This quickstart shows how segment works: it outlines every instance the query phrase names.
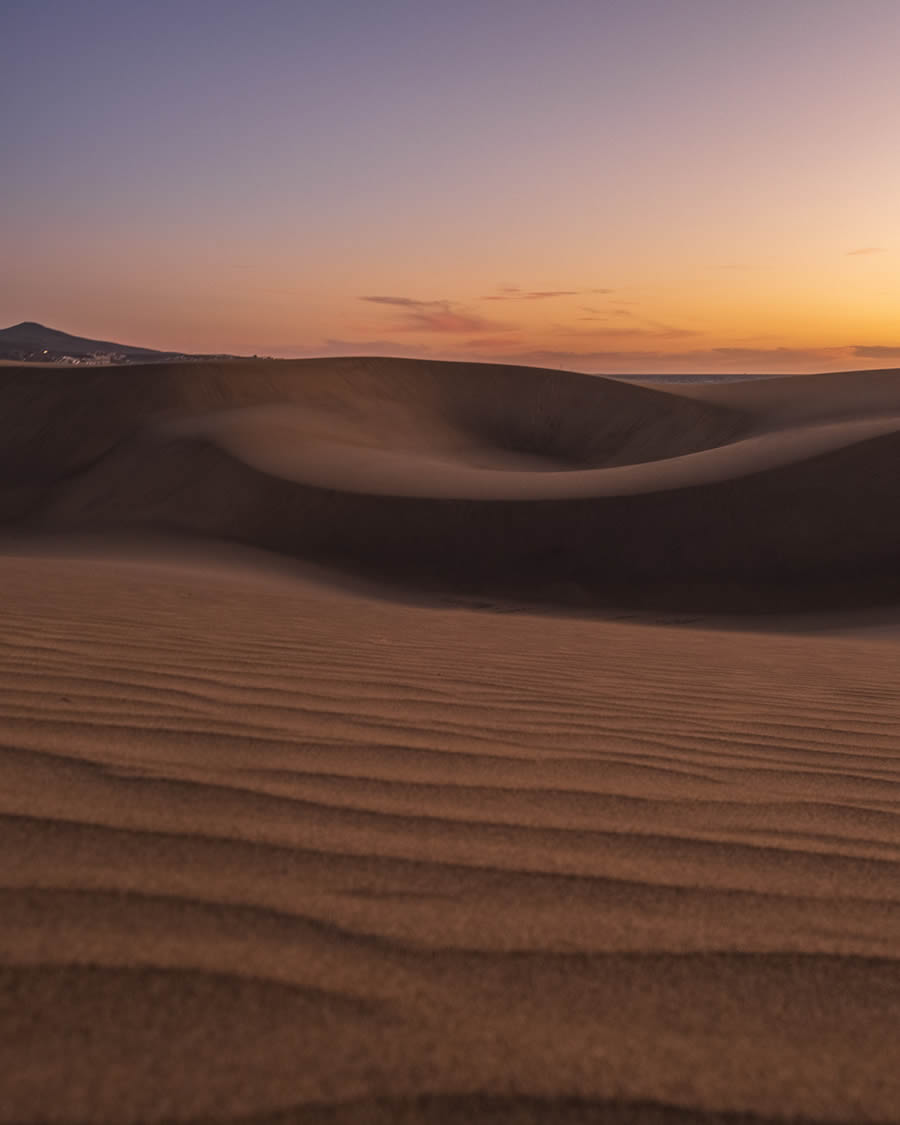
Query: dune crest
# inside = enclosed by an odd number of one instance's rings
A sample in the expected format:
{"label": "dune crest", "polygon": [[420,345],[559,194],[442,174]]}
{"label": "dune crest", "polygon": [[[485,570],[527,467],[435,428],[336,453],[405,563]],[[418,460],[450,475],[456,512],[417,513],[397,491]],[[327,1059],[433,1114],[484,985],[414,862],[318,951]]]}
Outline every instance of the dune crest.
{"label": "dune crest", "polygon": [[408,584],[424,581],[495,594],[511,580],[540,597],[576,585],[588,602],[615,588],[715,582],[723,589],[783,584],[813,583],[851,601],[893,581],[900,555],[893,480],[900,443],[900,382],[893,372],[853,373],[661,390],[597,377],[524,368],[379,359],[196,363],[78,372],[6,370],[0,376],[0,397],[10,433],[1,458],[0,516],[21,526],[65,531],[147,529],[223,538]]}

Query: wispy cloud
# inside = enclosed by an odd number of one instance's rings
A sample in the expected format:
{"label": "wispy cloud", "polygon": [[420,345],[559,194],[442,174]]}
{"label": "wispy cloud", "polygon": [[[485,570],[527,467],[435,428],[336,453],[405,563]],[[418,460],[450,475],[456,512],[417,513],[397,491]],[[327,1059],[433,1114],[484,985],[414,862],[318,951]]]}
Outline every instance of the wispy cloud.
{"label": "wispy cloud", "polygon": [[553,290],[551,291],[534,291],[524,292],[520,291],[506,292],[499,294],[484,296],[480,300],[492,301],[527,300],[532,301],[579,295],[580,290]]}
{"label": "wispy cloud", "polygon": [[882,247],[861,247],[863,248],[854,249],[846,252],[847,256],[861,256],[877,254],[886,252],[886,249]]}
{"label": "wispy cloud", "polygon": [[[591,314],[575,318],[578,323],[593,322],[605,327],[580,330],[581,334],[595,336],[604,336],[614,339],[620,338],[675,339],[695,337],[703,334],[697,330],[639,317],[628,309],[618,308],[611,308],[607,310],[590,309]],[[557,325],[557,333],[564,335],[573,333],[568,325]]]}
{"label": "wispy cloud", "polygon": [[372,303],[405,308],[419,308],[444,305],[446,302],[440,301],[424,301],[402,296],[387,296],[376,295],[372,296],[363,296],[358,299]]}
{"label": "wispy cloud", "polygon": [[487,301],[530,301],[551,299],[589,294],[608,294],[615,291],[611,289],[600,288],[567,290],[559,289],[554,290],[528,291],[516,286],[498,286],[498,293],[484,296],[480,300]]}
{"label": "wispy cloud", "polygon": [[466,339],[452,338],[452,342],[410,343],[409,339],[327,339],[316,345],[304,344],[260,347],[260,353],[294,357],[337,356],[385,356],[430,359],[451,359],[545,367],[557,367],[590,373],[638,376],[660,374],[744,373],[775,374],[837,370],[866,366],[900,364],[900,346],[870,345],[812,348],[725,346],[678,352],[665,347],[634,350],[615,346],[579,350],[529,348],[517,333],[504,332],[496,335],[475,334]]}
{"label": "wispy cloud", "polygon": [[683,327],[670,325],[663,322],[649,321],[645,321],[645,330],[647,335],[655,335],[660,337],[675,338],[682,338],[695,337],[703,334],[697,330]]}
{"label": "wispy cloud", "polygon": [[783,348],[761,349],[717,347],[686,352],[673,352],[666,350],[639,350],[605,349],[582,352],[563,350],[534,350],[504,353],[503,361],[543,367],[560,367],[593,373],[622,374],[651,374],[674,373],[688,374],[708,372],[727,373],[788,373],[801,370],[807,371],[824,370],[846,363],[847,349],[801,349]]}
{"label": "wispy cloud", "polygon": [[894,346],[866,345],[855,345],[850,349],[853,355],[861,358],[876,359],[900,359],[900,345]]}
{"label": "wispy cloud", "polygon": [[523,343],[517,336],[506,334],[492,337],[476,337],[464,342],[461,346],[470,349],[476,349],[484,353],[501,353],[523,347]]}
{"label": "wispy cloud", "polygon": [[358,298],[363,301],[404,310],[403,318],[392,326],[394,331],[413,332],[429,332],[446,334],[473,333],[502,330],[508,326],[492,321],[467,311],[457,303],[447,300],[432,300],[426,301],[405,296],[370,295]]}
{"label": "wispy cloud", "polygon": [[411,345],[409,340],[333,338],[328,338],[316,344],[300,343],[273,346],[263,350],[268,354],[291,358],[306,358],[322,356],[334,357],[343,356],[403,356],[415,358],[427,358],[433,355],[433,350],[425,345],[417,344]]}

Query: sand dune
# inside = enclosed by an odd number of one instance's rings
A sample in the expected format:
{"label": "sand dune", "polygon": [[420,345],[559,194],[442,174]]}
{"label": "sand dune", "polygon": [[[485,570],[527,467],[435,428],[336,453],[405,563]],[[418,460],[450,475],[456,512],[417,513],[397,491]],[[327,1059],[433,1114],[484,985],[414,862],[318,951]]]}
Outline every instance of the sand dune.
{"label": "sand dune", "polygon": [[808,376],[798,376],[751,380],[727,384],[684,384],[677,387],[678,396],[696,401],[748,411],[756,417],[758,428],[779,429],[795,426],[882,417],[900,412],[900,383],[896,369],[874,371],[835,372]]}
{"label": "sand dune", "polygon": [[0,1121],[528,1121],[681,1122],[897,1120],[896,1021],[900,995],[899,650],[882,642],[761,636],[405,607],[208,561],[173,563],[30,556],[3,559],[0,829],[7,864],[0,891],[0,1071],[5,1076]]}
{"label": "sand dune", "polygon": [[[900,444],[900,378],[889,371],[662,390],[565,372],[365,359],[64,370],[0,369],[0,616],[0,973],[0,1123],[591,1122],[650,1125],[898,1122],[897,1028],[900,993],[900,648],[869,637],[752,632],[647,606],[692,604],[738,611],[899,601],[896,486]],[[347,572],[391,583],[392,600],[340,579]],[[568,616],[520,611],[535,603],[570,606]]]}
{"label": "sand dune", "polygon": [[497,594],[513,580],[538,598],[577,588],[585,602],[635,582],[659,590],[700,582],[758,589],[763,584],[815,585],[852,601],[885,584],[891,596],[900,552],[893,483],[900,429],[900,383],[892,372],[852,373],[662,391],[589,376],[511,368],[383,360],[194,364],[91,372],[8,372],[0,383],[10,429],[2,505],[6,518],[50,529],[158,528],[226,538],[399,581],[440,583]]}

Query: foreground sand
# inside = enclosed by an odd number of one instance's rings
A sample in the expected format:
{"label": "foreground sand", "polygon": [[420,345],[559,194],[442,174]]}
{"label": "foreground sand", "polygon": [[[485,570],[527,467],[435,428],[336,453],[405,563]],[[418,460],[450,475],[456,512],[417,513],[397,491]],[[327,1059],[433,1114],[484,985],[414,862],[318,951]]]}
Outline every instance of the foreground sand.
{"label": "foreground sand", "polygon": [[0,559],[0,838],[5,859],[0,902],[0,1122],[641,1122],[898,1121],[898,1016],[900,1012],[900,647],[880,640],[743,633],[400,605],[236,561],[50,557],[21,549]]}

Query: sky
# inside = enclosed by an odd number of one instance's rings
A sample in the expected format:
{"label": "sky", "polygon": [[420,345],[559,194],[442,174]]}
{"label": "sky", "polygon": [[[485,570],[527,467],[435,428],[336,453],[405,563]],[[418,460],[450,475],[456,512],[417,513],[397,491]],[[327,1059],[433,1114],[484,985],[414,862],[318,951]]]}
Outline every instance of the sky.
{"label": "sky", "polygon": [[525,363],[608,373],[806,371],[900,366],[900,1],[889,0],[180,0],[0,0],[0,327],[31,319],[75,334],[170,350],[270,355],[389,354]]}

